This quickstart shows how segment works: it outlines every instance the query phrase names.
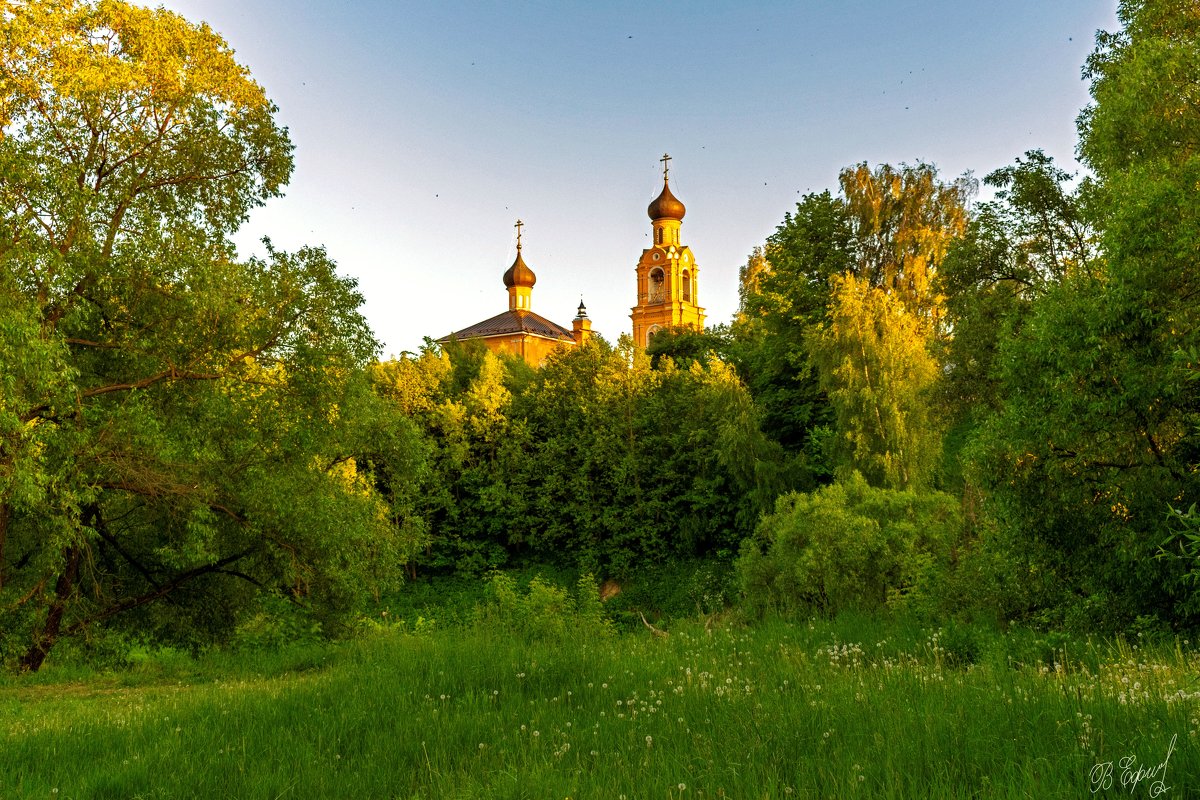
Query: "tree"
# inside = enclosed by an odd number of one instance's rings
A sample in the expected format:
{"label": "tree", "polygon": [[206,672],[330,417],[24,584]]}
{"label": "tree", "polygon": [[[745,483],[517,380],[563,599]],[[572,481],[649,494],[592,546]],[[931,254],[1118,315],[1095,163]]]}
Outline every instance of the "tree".
{"label": "tree", "polygon": [[[625,336],[615,348],[596,336],[580,348],[563,348],[552,354],[527,385],[511,380],[513,361],[485,353],[478,362],[468,348],[448,348],[445,359],[430,353],[380,367],[378,373],[396,375],[407,387],[384,392],[408,403],[429,447],[433,475],[422,493],[421,517],[429,522],[429,548],[419,561],[428,568],[473,573],[527,559],[589,569],[626,578],[648,561],[730,554],[779,492],[779,448],[762,435],[753,403],[732,368],[715,358],[681,368],[669,357],[653,370],[649,357]],[[479,364],[473,375],[460,387],[456,359]]]}
{"label": "tree", "polygon": [[1042,546],[1064,592],[1057,619],[1088,627],[1122,628],[1133,623],[1194,625],[1200,598],[1185,579],[1190,565],[1154,557],[1174,533],[1169,509],[1185,509],[1198,500],[1196,423],[1200,402],[1194,381],[1187,380],[1200,335],[1195,258],[1200,226],[1194,191],[1200,179],[1200,116],[1194,98],[1200,67],[1200,11],[1195,5],[1146,0],[1120,3],[1121,32],[1100,34],[1086,68],[1095,102],[1080,115],[1081,151],[1096,176],[1087,193],[1087,212],[1098,229],[1100,259],[1073,257],[1045,282],[1016,335],[1003,341],[998,358],[1001,411],[983,425],[972,447],[974,478],[989,491],[992,512],[1005,524]]}
{"label": "tree", "polygon": [[921,318],[907,311],[898,295],[867,284],[851,274],[834,278],[831,305],[826,324],[814,328],[809,344],[822,384],[836,415],[837,449],[844,464],[862,473],[872,485],[898,489],[929,488],[941,449],[940,429],[930,405],[929,391],[938,375],[938,366],[929,352],[926,326]]}
{"label": "tree", "polygon": [[229,236],[254,206],[279,193],[291,172],[291,143],[274,120],[274,108],[217,34],[170,13],[107,0],[93,4],[76,0],[0,1],[0,263],[0,348],[5,355],[0,433],[0,491],[0,651],[36,670],[59,639],[104,625],[196,644],[228,636],[258,592],[279,592],[333,620],[360,601],[362,581],[389,584],[398,577],[405,533],[388,523],[387,507],[354,463],[368,441],[359,420],[375,417],[363,370],[376,351],[353,281],[338,277],[325,251],[309,247],[291,255],[269,247],[266,260],[237,261]]}
{"label": "tree", "polygon": [[678,366],[687,367],[694,363],[706,363],[712,358],[727,359],[730,345],[730,333],[727,325],[719,325],[700,331],[687,326],[682,326],[657,332],[652,336],[646,349],[646,354],[650,357],[652,367],[658,368],[664,358],[669,358]]}
{"label": "tree", "polygon": [[[944,185],[930,165],[870,168],[864,163],[841,171],[841,198],[826,193],[806,195],[770,238],[764,252],[756,252],[742,272],[742,305],[734,329],[734,358],[757,401],[764,405],[765,428],[794,450],[803,450],[810,476],[821,479],[837,465],[861,470],[870,480],[901,487],[925,485],[932,477],[940,430],[926,408],[928,390],[937,369],[930,351],[941,325],[943,300],[934,279],[951,242],[962,235],[966,224],[965,203],[973,184],[967,179]],[[828,446],[830,425],[836,425],[833,454]]]}
{"label": "tree", "polygon": [[739,313],[731,332],[733,337],[732,358],[763,414],[763,430],[793,452],[801,452],[811,444],[811,432],[830,422],[825,399],[819,387],[804,344],[808,329],[820,319],[828,304],[829,278],[853,269],[852,234],[843,201],[827,192],[806,195],[770,236],[764,249],[754,252],[741,273]]}
{"label": "tree", "polygon": [[925,164],[893,166],[883,164],[871,170],[865,162],[843,170],[839,175],[855,252],[854,274],[868,285],[880,288],[899,299],[908,312],[936,327],[940,323],[941,299],[935,290],[934,278],[951,242],[963,234],[967,223],[966,203],[975,186],[967,176],[951,184],[939,182],[935,167]]}
{"label": "tree", "polygon": [[937,353],[945,369],[937,391],[950,425],[971,430],[1001,405],[999,352],[1002,342],[1017,335],[1036,301],[1069,276],[1091,276],[1099,266],[1097,234],[1089,220],[1088,198],[1095,186],[1087,180],[1074,190],[1066,188],[1073,176],[1056,167],[1052,159],[1039,150],[1031,150],[1012,164],[988,174],[983,183],[997,188],[996,199],[976,206],[966,233],[951,245],[938,273],[935,290],[944,297],[946,335],[939,340]]}

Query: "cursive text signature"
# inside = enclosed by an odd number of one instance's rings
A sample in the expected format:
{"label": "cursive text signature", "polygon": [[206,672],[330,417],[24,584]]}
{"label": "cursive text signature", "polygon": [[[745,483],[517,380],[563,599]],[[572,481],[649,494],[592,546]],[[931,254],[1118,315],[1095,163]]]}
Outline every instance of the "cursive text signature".
{"label": "cursive text signature", "polygon": [[1137,756],[1129,755],[1118,760],[1097,763],[1090,771],[1091,793],[1095,794],[1112,788],[1117,781],[1122,789],[1130,795],[1134,794],[1140,785],[1145,784],[1145,789],[1150,798],[1158,798],[1171,788],[1165,784],[1168,763],[1176,747],[1177,734],[1170,741],[1166,755],[1162,761],[1152,766],[1139,764]]}

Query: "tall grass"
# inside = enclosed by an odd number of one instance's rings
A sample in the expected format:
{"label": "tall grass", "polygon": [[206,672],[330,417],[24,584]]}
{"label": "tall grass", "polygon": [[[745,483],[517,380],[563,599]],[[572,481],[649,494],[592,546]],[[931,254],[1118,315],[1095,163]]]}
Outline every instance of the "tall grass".
{"label": "tall grass", "polygon": [[357,643],[271,655],[149,661],[136,671],[79,682],[74,674],[0,682],[0,797],[56,798],[665,798],[720,797],[1003,798],[1092,796],[1096,765],[1114,762],[1113,785],[1093,795],[1151,797],[1151,781],[1121,786],[1121,758],[1152,768],[1175,746],[1161,777],[1167,798],[1199,796],[1200,659],[1185,645],[1147,650],[1128,643],[1066,642],[1028,634],[1003,637],[974,629],[937,631],[847,617],[836,622],[766,623],[756,628],[677,626],[666,639],[640,634],[527,640],[490,627],[412,634],[385,631]]}

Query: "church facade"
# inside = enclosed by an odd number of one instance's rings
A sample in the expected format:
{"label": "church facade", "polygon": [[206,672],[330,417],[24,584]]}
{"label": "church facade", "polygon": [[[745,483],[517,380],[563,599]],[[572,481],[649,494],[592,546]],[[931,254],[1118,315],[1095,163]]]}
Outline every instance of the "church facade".
{"label": "church facade", "polygon": [[[637,304],[632,309],[633,341],[644,349],[655,332],[678,327],[690,327],[703,331],[705,315],[697,300],[698,270],[692,250],[681,242],[680,232],[685,206],[670,192],[668,163],[671,157],[663,155],[663,190],[647,209],[652,225],[653,245],[644,250],[635,269],[637,281]],[[531,295],[537,277],[523,260],[521,238],[522,221],[517,220],[517,256],[502,278],[508,293],[508,310],[439,339],[443,345],[451,340],[479,340],[493,352],[518,356],[537,367],[557,348],[581,346],[592,335],[591,322],[581,301],[570,330],[532,311]]]}

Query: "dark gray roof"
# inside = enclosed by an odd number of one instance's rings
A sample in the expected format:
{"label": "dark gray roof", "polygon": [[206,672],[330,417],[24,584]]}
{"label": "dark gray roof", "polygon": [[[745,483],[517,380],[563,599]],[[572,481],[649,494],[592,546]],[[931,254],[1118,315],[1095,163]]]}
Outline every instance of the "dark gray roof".
{"label": "dark gray roof", "polygon": [[460,340],[518,333],[526,333],[553,339],[568,341],[574,341],[573,332],[531,311],[515,310],[508,310],[496,316],[470,326],[438,340],[446,343],[451,337]]}

